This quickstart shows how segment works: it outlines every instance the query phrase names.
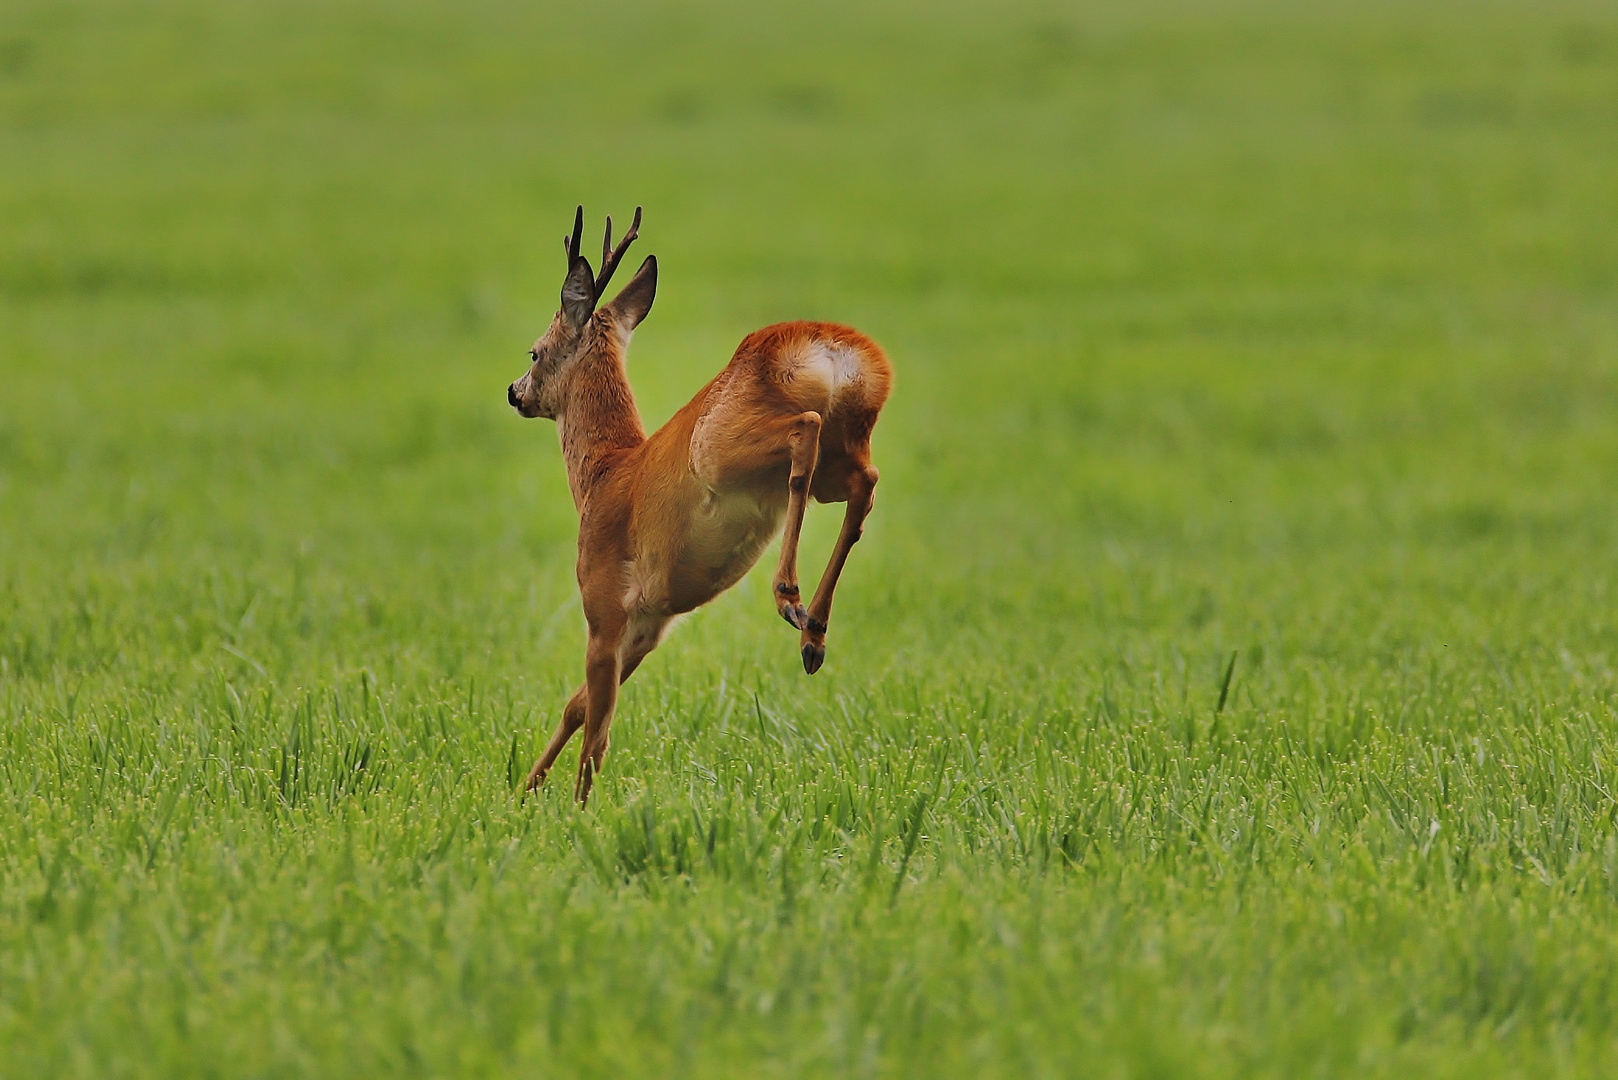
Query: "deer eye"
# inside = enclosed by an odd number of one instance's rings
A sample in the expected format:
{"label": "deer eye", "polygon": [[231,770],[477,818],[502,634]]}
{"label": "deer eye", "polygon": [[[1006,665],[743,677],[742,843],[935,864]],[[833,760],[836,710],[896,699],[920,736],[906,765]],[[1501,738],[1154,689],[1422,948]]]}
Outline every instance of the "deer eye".
{"label": "deer eye", "polygon": [[538,356],[537,348],[531,349],[530,350],[529,354],[532,361],[537,362]]}

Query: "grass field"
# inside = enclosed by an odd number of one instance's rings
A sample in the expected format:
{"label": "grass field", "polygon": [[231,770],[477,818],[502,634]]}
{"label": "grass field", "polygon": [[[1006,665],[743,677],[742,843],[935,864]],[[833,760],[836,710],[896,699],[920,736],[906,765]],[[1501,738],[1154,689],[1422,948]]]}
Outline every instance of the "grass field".
{"label": "grass field", "polygon": [[[12,0],[0,12],[0,1078],[395,1076],[1531,1077],[1608,1075],[1618,1044],[1618,12],[1609,4],[814,5],[814,12],[735,4],[112,3]],[[625,688],[605,777],[582,813],[563,782],[524,803],[515,789],[583,670],[571,507],[551,424],[515,418],[503,395],[557,304],[561,235],[580,200],[593,220],[646,205],[640,253],[660,256],[662,290],[629,358],[644,414],[660,424],[761,324],[799,316],[852,322],[888,347],[899,381],[876,437],[879,505],[843,580],[825,671],[809,679],[760,573],[684,623]],[[812,508],[804,576],[816,579],[841,508]]]}

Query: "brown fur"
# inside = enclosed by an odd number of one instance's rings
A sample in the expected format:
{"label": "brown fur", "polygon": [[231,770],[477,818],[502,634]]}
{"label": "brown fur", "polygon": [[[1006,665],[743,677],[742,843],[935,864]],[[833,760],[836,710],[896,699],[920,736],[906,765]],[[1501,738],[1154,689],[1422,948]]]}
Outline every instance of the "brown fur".
{"label": "brown fur", "polygon": [[[743,577],[784,522],[781,554],[773,583],[779,613],[800,632],[801,659],[810,675],[820,669],[837,578],[872,506],[878,472],[870,461],[870,435],[891,386],[891,369],[882,349],[859,332],[838,324],[800,321],[772,325],[745,337],[726,368],[652,436],[645,436],[623,361],[634,328],[647,313],[655,293],[656,261],[649,258],[614,302],[592,313],[579,297],[591,282],[588,262],[577,256],[575,240],[562,309],[534,347],[532,369],[508,389],[508,398],[522,415],[555,418],[580,523],[577,574],[588,630],[585,682],[568,702],[553,737],[527,778],[529,790],[541,784],[574,731],[585,729],[574,795],[582,804],[604,762],[617,690],[661,639],[672,619],[709,601]],[[808,498],[848,504],[831,559],[807,608],[800,601],[796,565],[799,532]]]}

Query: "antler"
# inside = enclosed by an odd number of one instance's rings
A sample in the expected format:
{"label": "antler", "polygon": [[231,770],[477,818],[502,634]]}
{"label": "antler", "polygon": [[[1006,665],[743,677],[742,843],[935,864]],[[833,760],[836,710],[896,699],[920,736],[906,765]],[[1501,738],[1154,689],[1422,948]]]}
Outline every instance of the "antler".
{"label": "antler", "polygon": [[573,261],[579,257],[582,239],[583,221],[583,208],[580,204],[576,211],[576,215],[571,237],[564,235],[564,249],[570,269]]}
{"label": "antler", "polygon": [[598,297],[603,293],[622,257],[630,245],[637,237],[643,209],[637,205],[631,226],[621,239],[616,248],[612,248],[612,218],[608,216],[606,222],[606,230],[603,243],[603,257],[602,266],[595,282],[595,292]]}

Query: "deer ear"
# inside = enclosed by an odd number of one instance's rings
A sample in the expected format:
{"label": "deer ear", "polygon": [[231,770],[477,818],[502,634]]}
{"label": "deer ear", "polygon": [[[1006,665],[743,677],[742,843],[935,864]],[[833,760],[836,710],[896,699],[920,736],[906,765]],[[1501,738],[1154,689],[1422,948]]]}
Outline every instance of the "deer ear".
{"label": "deer ear", "polygon": [[582,327],[594,311],[597,298],[595,293],[594,274],[586,258],[577,257],[572,260],[570,269],[561,291],[561,302],[563,315],[568,324],[575,329]]}
{"label": "deer ear", "polygon": [[651,309],[655,297],[657,282],[657,264],[655,256],[648,256],[629,283],[625,286],[609,306],[615,321],[624,331],[631,331],[642,321]]}

